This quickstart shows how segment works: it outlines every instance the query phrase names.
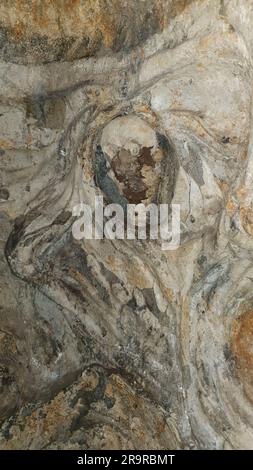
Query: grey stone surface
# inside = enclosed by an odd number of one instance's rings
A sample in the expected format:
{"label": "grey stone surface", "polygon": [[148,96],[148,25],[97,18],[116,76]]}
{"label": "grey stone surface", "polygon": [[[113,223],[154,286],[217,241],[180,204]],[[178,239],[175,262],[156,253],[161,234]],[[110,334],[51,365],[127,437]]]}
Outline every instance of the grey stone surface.
{"label": "grey stone surface", "polygon": [[[253,269],[253,224],[252,79],[253,10],[251,0],[221,0],[119,2],[111,14],[114,3],[105,0],[83,9],[80,2],[68,2],[61,12],[47,2],[39,2],[28,15],[24,1],[17,7],[6,1],[0,5],[3,21],[0,37],[0,271],[0,449],[6,449],[132,449],[252,449],[253,435],[253,304],[252,291]],[[111,202],[177,203],[181,205],[181,245],[177,251],[162,251],[160,240],[75,240],[72,235],[72,208],[81,201],[91,204],[99,194]],[[121,15],[128,6],[130,14]],[[83,21],[90,38],[85,36]]]}

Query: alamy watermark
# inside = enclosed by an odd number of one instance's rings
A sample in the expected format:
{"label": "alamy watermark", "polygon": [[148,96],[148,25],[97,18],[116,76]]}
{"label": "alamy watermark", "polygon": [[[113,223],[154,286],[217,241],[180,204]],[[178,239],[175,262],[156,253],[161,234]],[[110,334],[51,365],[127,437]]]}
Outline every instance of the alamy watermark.
{"label": "alamy watermark", "polygon": [[142,240],[161,240],[161,246],[162,250],[176,250],[180,245],[180,204],[163,204],[157,205],[153,203],[146,205],[142,203],[136,204],[127,204],[126,210],[119,204],[114,203],[104,206],[104,201],[102,195],[95,198],[94,211],[90,205],[82,203],[75,206],[72,212],[73,216],[78,218],[73,224],[72,229],[73,237],[78,240],[85,239],[93,239],[100,240],[104,238],[113,240],[117,239],[122,240],[124,239],[133,240],[137,239]]}

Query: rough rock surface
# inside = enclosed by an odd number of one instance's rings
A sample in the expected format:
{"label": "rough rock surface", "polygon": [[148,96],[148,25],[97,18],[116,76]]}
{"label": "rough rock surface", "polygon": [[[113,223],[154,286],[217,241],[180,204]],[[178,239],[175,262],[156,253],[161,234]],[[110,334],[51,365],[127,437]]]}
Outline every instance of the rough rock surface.
{"label": "rough rock surface", "polygon": [[[5,1],[0,4],[0,210],[1,229],[0,270],[0,449],[130,449],[238,449],[252,449],[253,435],[253,283],[253,144],[252,140],[253,4],[251,0],[203,0],[181,1],[161,0]],[[162,251],[160,240],[75,240],[72,235],[72,209],[80,200],[94,205],[94,197],[100,195],[110,202],[177,203],[181,205],[181,245],[177,251]],[[102,171],[100,155],[107,155],[108,173]]]}

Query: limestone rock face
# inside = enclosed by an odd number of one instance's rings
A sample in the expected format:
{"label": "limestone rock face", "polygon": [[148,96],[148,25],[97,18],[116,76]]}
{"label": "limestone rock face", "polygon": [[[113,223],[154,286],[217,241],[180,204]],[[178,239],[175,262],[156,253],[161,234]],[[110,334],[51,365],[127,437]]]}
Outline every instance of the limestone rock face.
{"label": "limestone rock face", "polygon": [[[0,4],[0,216],[1,226],[0,271],[0,449],[252,449],[253,435],[253,290],[253,146],[252,135],[253,12],[251,0],[146,0],[7,1]],[[161,240],[123,239],[74,239],[72,231],[74,221],[73,208],[82,201],[94,208],[95,197],[101,196],[107,203],[128,204],[181,204],[181,243],[177,250],[162,250]]]}

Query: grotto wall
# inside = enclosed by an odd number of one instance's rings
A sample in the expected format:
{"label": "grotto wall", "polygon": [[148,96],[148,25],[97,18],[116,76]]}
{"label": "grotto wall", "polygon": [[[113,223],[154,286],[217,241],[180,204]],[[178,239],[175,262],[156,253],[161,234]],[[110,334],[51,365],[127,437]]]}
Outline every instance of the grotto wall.
{"label": "grotto wall", "polygon": [[[0,449],[252,449],[253,435],[253,293],[253,215],[252,88],[253,2],[249,0],[121,0],[7,1],[0,4],[0,218],[1,224],[0,271]],[[161,240],[74,239],[72,229],[75,219],[73,208],[82,201],[92,206],[99,195],[109,203],[181,204],[181,242],[178,250],[162,250]]]}

